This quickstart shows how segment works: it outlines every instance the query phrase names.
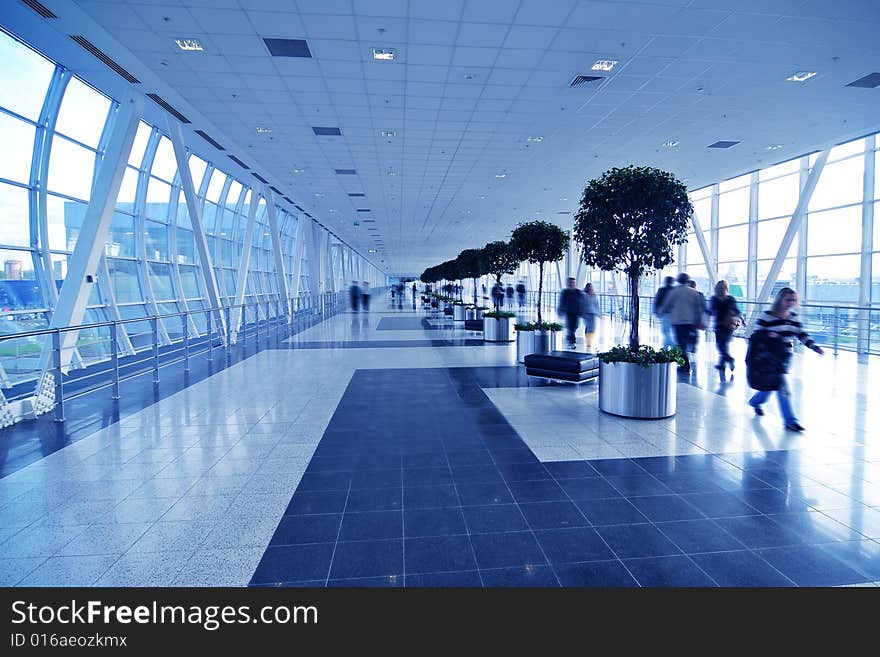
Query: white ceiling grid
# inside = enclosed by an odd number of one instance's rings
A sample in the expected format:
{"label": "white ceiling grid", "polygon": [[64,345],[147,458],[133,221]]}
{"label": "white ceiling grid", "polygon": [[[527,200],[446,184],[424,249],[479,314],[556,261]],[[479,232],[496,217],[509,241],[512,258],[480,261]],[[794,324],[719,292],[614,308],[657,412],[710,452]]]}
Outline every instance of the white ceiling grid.
{"label": "white ceiling grid", "polygon": [[[880,2],[870,0],[674,0],[612,1],[532,0],[76,0],[76,4],[214,125],[198,126],[225,145],[239,145],[234,154],[263,166],[284,191],[360,250],[372,248],[376,233],[385,240],[383,256],[390,271],[413,274],[464,249],[505,237],[520,219],[542,218],[568,226],[571,216],[556,213],[574,210],[585,181],[612,166],[634,163],[665,167],[696,187],[880,128],[880,89],[851,89],[844,85],[880,68]],[[306,39],[312,59],[270,57],[263,37]],[[606,76],[601,84],[571,90],[568,85],[577,74]],[[203,43],[204,52],[180,52],[174,38],[194,38]],[[396,48],[396,62],[373,62],[370,48]],[[818,70],[817,77],[801,85],[784,79],[798,70]],[[598,58],[619,61],[612,73],[595,73],[589,69]],[[342,137],[314,136],[312,126],[341,128]],[[728,151],[705,148],[718,139],[742,142]],[[357,175],[337,175],[334,169],[356,169]],[[669,138],[681,142],[676,149],[661,146]],[[257,135],[256,126],[271,128],[271,134]],[[783,149],[769,154],[769,144],[781,144]]]}

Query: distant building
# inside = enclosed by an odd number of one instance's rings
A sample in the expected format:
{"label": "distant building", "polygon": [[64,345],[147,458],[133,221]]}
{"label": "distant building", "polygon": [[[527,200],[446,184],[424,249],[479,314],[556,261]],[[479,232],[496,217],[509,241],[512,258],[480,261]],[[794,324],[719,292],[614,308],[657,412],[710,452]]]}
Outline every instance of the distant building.
{"label": "distant building", "polygon": [[19,260],[6,260],[4,263],[4,278],[7,280],[23,280],[23,261]]}

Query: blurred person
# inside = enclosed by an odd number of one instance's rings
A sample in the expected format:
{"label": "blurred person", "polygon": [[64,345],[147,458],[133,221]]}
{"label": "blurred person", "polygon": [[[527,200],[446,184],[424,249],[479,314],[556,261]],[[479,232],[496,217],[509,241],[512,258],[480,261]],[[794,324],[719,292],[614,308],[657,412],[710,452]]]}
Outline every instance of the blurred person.
{"label": "blurred person", "polygon": [[354,312],[358,312],[359,308],[359,303],[361,292],[359,287],[357,281],[352,281],[349,291],[351,307]]}
{"label": "blurred person", "polygon": [[509,283],[506,288],[505,292],[507,303],[512,309],[513,306],[513,300],[515,291],[513,285]]}
{"label": "blurred person", "polygon": [[583,315],[585,327],[587,351],[593,351],[593,342],[596,330],[596,324],[597,318],[600,312],[598,296],[592,283],[587,283],[584,290],[584,310]]}
{"label": "blurred person", "polygon": [[808,335],[793,309],[798,305],[797,291],[785,286],[778,292],[770,309],[762,312],[750,337],[746,360],[748,380],[751,387],[757,391],[748,401],[757,416],[765,415],[761,406],[767,401],[771,392],[775,391],[786,430],[797,432],[804,430],[794,413],[791,403],[791,395],[786,376],[793,352],[792,338],[796,338],[806,346],[822,356],[824,352]]}
{"label": "blurred person", "polygon": [[668,313],[661,313],[659,309],[666,297],[674,288],[675,279],[668,275],[664,280],[664,285],[659,289],[655,295],[653,304],[654,306],[654,313],[660,318],[663,347],[675,346],[676,342],[675,333],[670,322]]}
{"label": "blurred person", "polygon": [[364,312],[369,312],[370,294],[370,287],[368,281],[363,281],[361,287],[361,301]]}
{"label": "blurred person", "polygon": [[[707,319],[708,309],[704,295],[697,287],[696,281],[690,278],[687,284],[698,292],[703,310],[703,318],[699,325],[700,326],[705,327],[708,323]],[[698,330],[699,330],[696,326],[691,332],[689,344],[689,352],[692,354],[696,354],[699,339]]]}
{"label": "blurred person", "polygon": [[729,286],[726,280],[719,280],[715,286],[715,292],[709,303],[709,314],[715,319],[715,340],[720,362],[714,367],[723,374],[728,363],[732,373],[735,368],[735,361],[729,353],[729,344],[734,331],[744,324],[744,320],[734,297],[729,294]]}
{"label": "blurred person", "polygon": [[523,280],[520,280],[516,287],[517,298],[518,302],[518,306],[521,310],[525,306],[526,288]]}
{"label": "blurred person", "polygon": [[571,277],[567,279],[567,287],[560,293],[557,311],[560,315],[564,315],[566,319],[567,333],[567,340],[569,348],[574,349],[576,345],[576,334],[579,322],[579,318],[583,315],[584,309],[584,293],[577,287],[575,278]]}
{"label": "blurred person", "polygon": [[705,308],[697,291],[688,284],[689,278],[688,273],[680,272],[677,279],[679,285],[665,295],[658,309],[660,313],[668,314],[668,320],[675,330],[677,344],[682,351],[685,363],[679,367],[679,372],[686,373],[690,371],[690,359],[688,355],[688,350],[692,332],[698,328],[703,327]]}
{"label": "blurred person", "polygon": [[496,311],[500,310],[504,304],[504,298],[505,294],[503,286],[500,282],[496,281],[496,282],[492,289],[491,294],[494,306]]}

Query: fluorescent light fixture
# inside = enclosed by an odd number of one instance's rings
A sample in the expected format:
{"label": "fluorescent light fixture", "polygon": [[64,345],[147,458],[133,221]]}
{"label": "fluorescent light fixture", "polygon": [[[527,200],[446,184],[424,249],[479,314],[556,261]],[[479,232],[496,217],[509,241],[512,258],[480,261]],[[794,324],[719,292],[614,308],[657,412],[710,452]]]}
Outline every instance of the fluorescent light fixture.
{"label": "fluorescent light fixture", "polygon": [[785,79],[788,81],[799,82],[803,82],[817,75],[817,72],[813,71],[800,71]]}
{"label": "fluorescent light fixture", "polygon": [[368,253],[377,253],[377,249],[368,249]]}
{"label": "fluorescent light fixture", "polygon": [[618,62],[615,60],[597,60],[590,69],[597,71],[611,71]]}
{"label": "fluorescent light fixture", "polygon": [[203,51],[204,49],[198,40],[194,39],[176,39],[175,42],[181,50],[188,51]]}
{"label": "fluorescent light fixture", "polygon": [[294,168],[293,171],[294,174],[299,174],[304,172],[305,170],[301,168]]}
{"label": "fluorescent light fixture", "polygon": [[372,48],[372,55],[374,60],[387,61],[393,61],[395,58],[396,50],[389,48]]}
{"label": "fluorescent light fixture", "polygon": [[774,151],[782,149],[784,146],[780,144],[771,144],[766,147],[766,150],[770,151]]}
{"label": "fluorescent light fixture", "polygon": [[388,131],[384,130],[379,133],[383,137],[396,137],[396,132],[394,131]]}
{"label": "fluorescent light fixture", "polygon": [[497,179],[502,179],[506,178],[507,173],[499,173],[501,174],[496,174],[495,177]]}
{"label": "fluorescent light fixture", "polygon": [[663,142],[663,146],[668,148],[672,148],[676,147],[681,143],[677,140],[668,140]]}
{"label": "fluorescent light fixture", "polygon": [[543,140],[543,136],[531,136],[527,138],[528,143],[529,142],[542,142]]}
{"label": "fluorescent light fixture", "polygon": [[265,127],[256,127],[256,132],[259,134],[264,134],[271,133],[271,128]]}

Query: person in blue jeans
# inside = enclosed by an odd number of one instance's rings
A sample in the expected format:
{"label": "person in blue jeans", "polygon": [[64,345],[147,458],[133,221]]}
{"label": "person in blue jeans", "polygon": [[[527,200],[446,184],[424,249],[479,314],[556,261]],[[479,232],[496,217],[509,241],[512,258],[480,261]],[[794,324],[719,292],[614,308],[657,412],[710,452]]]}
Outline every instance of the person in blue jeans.
{"label": "person in blue jeans", "polygon": [[[815,343],[803,328],[793,309],[798,304],[798,295],[792,288],[784,287],[778,293],[770,310],[763,312],[756,322],[757,326],[752,336],[761,331],[765,331],[767,335],[757,336],[761,338],[768,338],[767,342],[780,354],[779,373],[779,382],[775,390],[780,410],[787,430],[799,432],[804,430],[794,413],[791,402],[791,394],[785,376],[793,351],[792,338],[797,338],[807,347],[821,355],[825,352]],[[765,413],[761,407],[769,398],[772,390],[758,390],[749,401],[756,415],[761,416]]]}

